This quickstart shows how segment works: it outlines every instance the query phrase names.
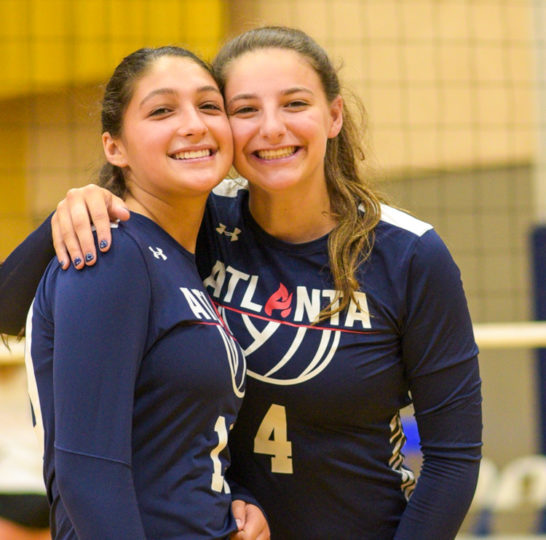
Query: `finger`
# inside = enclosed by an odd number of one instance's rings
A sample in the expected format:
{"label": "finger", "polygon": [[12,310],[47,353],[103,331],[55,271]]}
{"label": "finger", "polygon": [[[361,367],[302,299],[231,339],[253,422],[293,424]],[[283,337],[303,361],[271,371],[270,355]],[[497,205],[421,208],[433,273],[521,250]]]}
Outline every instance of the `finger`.
{"label": "finger", "polygon": [[260,509],[256,506],[248,503],[245,508],[246,515],[244,531],[249,539],[256,540],[269,538],[269,528],[265,517]]}
{"label": "finger", "polygon": [[[76,189],[72,189],[67,193],[66,200],[69,216],[62,223],[63,238],[72,257],[73,264],[75,264],[70,242],[74,242],[74,235],[78,246],[78,250],[82,253],[83,260],[86,265],[93,265],[96,261],[96,254],[95,241],[92,232],[86,197],[89,191],[85,188]],[[71,226],[73,230],[68,229]]]}
{"label": "finger", "polygon": [[58,217],[56,212],[52,217],[51,221],[53,244],[56,254],[58,260],[61,267],[65,270],[69,267],[71,261],[70,256],[67,251],[57,222]]}
{"label": "finger", "polygon": [[247,505],[245,501],[239,500],[234,500],[232,503],[232,513],[237,524],[239,532],[245,527],[246,517],[246,507]]}
{"label": "finger", "polygon": [[269,527],[267,527],[267,528],[260,532],[261,533],[257,536],[255,540],[270,540],[271,537]]}
{"label": "finger", "polygon": [[128,220],[130,216],[130,213],[128,209],[124,200],[111,193],[110,194],[110,203],[108,207],[108,211],[110,216],[110,220],[114,221],[114,220],[118,219],[122,221]]}
{"label": "finger", "polygon": [[112,205],[112,193],[98,186],[92,184],[82,188],[81,195],[83,201],[86,206],[90,222],[94,226],[96,230],[99,249],[104,252],[109,250],[111,243],[111,222],[119,218],[109,216],[109,210]]}
{"label": "finger", "polygon": [[68,253],[68,259],[75,268],[81,269],[84,265],[84,257],[77,236],[76,236],[70,213],[66,200],[62,200],[57,206],[57,209],[55,214],[56,218],[55,225],[52,219],[52,225],[53,237],[57,243],[56,249],[62,244]]}

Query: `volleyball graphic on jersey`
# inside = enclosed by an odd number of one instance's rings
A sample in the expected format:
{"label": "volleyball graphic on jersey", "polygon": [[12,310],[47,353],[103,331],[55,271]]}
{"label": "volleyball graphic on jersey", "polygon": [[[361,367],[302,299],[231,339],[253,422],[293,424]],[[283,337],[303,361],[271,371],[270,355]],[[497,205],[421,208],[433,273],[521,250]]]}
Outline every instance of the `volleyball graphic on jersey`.
{"label": "volleyball graphic on jersey", "polygon": [[[228,326],[236,326],[239,343],[242,347],[246,358],[251,361],[252,369],[247,369],[248,376],[270,384],[281,385],[293,385],[302,383],[317,376],[328,366],[338,347],[343,333],[352,331],[340,327],[340,320],[353,324],[357,319],[364,327],[369,327],[369,315],[359,311],[353,306],[346,314],[333,316],[324,324],[313,324],[321,310],[321,299],[327,298],[329,303],[335,296],[334,291],[308,290],[304,287],[297,287],[295,292],[291,292],[281,283],[278,288],[267,300],[264,305],[246,302],[247,309],[237,308],[225,305],[220,306],[220,311]],[[259,362],[251,356],[259,350]],[[284,353],[279,356],[278,352],[281,347]],[[245,305],[244,297],[241,306]],[[362,292],[362,300],[366,297]],[[269,347],[272,352],[268,354]]]}
{"label": "volleyball graphic on jersey", "polygon": [[[247,376],[270,384],[283,385],[292,385],[301,383],[313,378],[327,367],[337,349],[341,332],[331,330],[310,328],[240,313],[232,312],[228,309],[222,308],[221,312],[229,327],[229,321],[236,317],[242,319],[237,323],[239,335],[239,342],[247,359],[251,358],[253,353],[261,349],[267,350],[270,341],[277,341],[275,348],[278,352],[278,341],[286,343],[284,354],[281,358],[266,354],[271,361],[268,365],[256,366],[254,361],[253,370],[247,368]],[[301,368],[301,356],[309,357],[309,361]],[[298,368],[294,371],[293,360],[298,355]],[[240,327],[246,329],[246,336],[240,336]],[[301,349],[305,349],[306,354],[302,355]],[[313,349],[310,356],[309,348]],[[256,371],[257,366],[261,370]]]}

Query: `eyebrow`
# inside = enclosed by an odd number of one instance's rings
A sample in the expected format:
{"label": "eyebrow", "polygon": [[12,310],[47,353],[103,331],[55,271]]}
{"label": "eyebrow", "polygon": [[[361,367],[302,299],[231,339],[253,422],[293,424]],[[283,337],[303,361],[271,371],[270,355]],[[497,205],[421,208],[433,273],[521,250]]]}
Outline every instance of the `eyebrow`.
{"label": "eyebrow", "polygon": [[[292,87],[282,91],[281,94],[285,96],[300,92],[304,92],[310,94],[314,94],[311,90],[305,87]],[[257,94],[247,93],[242,93],[244,94],[239,94],[235,96],[228,102],[228,107],[234,102],[239,100],[252,99],[257,98]]]}
{"label": "eyebrow", "polygon": [[[148,100],[157,95],[178,95],[178,91],[172,88],[160,88],[152,91],[143,98],[138,107],[142,107]],[[203,93],[212,91],[220,95],[222,95],[216,86],[210,85],[205,85],[197,89],[197,93]]]}

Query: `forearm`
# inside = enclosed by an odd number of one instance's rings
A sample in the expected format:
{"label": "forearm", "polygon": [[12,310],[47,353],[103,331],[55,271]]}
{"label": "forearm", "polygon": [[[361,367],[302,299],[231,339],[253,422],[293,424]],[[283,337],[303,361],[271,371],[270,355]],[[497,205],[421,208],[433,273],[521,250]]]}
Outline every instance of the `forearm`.
{"label": "forearm", "polygon": [[8,257],[0,267],[0,333],[12,335],[18,335],[24,327],[27,313],[41,278],[54,253],[51,237],[50,215],[45,222],[25,239]]}
{"label": "forearm", "polygon": [[109,539],[114,540],[125,538],[137,540],[146,538],[137,502],[130,468],[125,464],[56,449],[55,456],[56,478],[61,498],[79,539],[84,540]]}
{"label": "forearm", "polygon": [[418,398],[415,404],[423,454],[423,466],[414,492],[402,517],[395,540],[407,540],[418,538],[422,540],[450,540],[455,538],[472,500],[477,482],[481,452],[481,432],[482,428],[480,383],[477,362],[475,358],[438,373],[423,377],[414,384]]}
{"label": "forearm", "polygon": [[479,461],[469,461],[431,458],[425,463],[414,492],[403,515],[395,536],[395,540],[413,540],[417,537],[421,540],[451,540],[455,538],[470,505],[475,490],[479,468]]}

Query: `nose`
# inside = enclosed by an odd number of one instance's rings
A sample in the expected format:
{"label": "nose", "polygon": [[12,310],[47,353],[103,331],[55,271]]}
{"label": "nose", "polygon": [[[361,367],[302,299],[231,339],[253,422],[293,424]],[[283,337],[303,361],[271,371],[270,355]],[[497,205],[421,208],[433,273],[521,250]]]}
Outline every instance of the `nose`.
{"label": "nose", "polygon": [[260,132],[264,138],[273,143],[280,141],[286,132],[286,127],[280,113],[277,109],[271,108],[270,109],[264,108],[261,121]]}
{"label": "nose", "polygon": [[194,138],[200,138],[206,134],[208,130],[207,124],[204,121],[199,111],[192,107],[189,107],[183,111],[180,116],[180,125],[178,129],[179,133],[185,137]]}

